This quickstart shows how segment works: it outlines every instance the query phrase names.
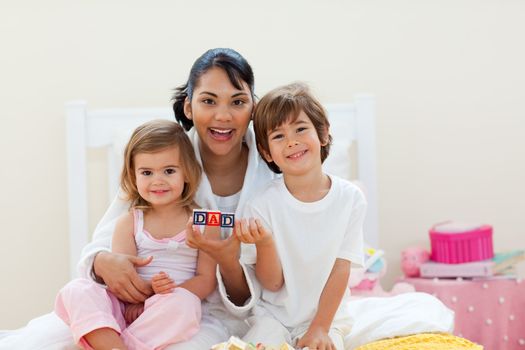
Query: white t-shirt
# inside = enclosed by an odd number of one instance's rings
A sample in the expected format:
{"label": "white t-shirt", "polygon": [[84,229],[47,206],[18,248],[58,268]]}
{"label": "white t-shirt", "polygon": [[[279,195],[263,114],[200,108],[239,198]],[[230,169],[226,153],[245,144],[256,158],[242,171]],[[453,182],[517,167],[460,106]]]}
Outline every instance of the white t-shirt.
{"label": "white t-shirt", "polygon": [[[327,194],[321,200],[314,202],[302,202],[292,196],[285,186],[283,177],[273,180],[266,186],[247,204],[244,217],[255,217],[261,219],[264,226],[272,232],[282,265],[285,283],[281,290],[274,292],[263,290],[258,306],[263,308],[286,327],[293,328],[309,324],[315,315],[322,292],[337,258],[348,260],[355,265],[363,265],[363,236],[362,229],[366,206],[366,200],[358,187],[347,181],[331,175],[331,186]],[[253,245],[245,245],[241,259],[246,263],[255,263],[256,253]],[[334,319],[348,317],[342,303]],[[350,296],[348,289],[342,301]]]}
{"label": "white t-shirt", "polygon": [[241,196],[241,191],[229,196],[223,196],[213,195],[215,200],[217,204],[217,209],[222,212],[231,213],[235,213]]}

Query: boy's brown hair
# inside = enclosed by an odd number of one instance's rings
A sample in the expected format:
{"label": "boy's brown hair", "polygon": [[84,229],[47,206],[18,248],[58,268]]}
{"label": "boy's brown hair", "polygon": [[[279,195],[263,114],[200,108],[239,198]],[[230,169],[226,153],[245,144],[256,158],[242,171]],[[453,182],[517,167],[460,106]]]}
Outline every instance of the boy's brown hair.
{"label": "boy's brown hair", "polygon": [[185,176],[185,183],[183,191],[181,195],[180,205],[188,208],[195,205],[194,200],[195,195],[200,182],[202,170],[196,158],[194,150],[191,142],[181,126],[174,121],[164,120],[159,119],[147,122],[136,128],[131,137],[124,151],[124,163],[120,179],[121,181],[121,187],[124,194],[124,199],[130,201],[132,208],[148,209],[152,206],[140,196],[136,184],[136,180],[134,158],[137,153],[153,153],[158,152],[170,147],[177,147],[179,151],[180,162]]}
{"label": "boy's brown hair", "polygon": [[302,110],[308,116],[315,128],[321,144],[321,163],[327,158],[332,140],[329,130],[330,124],[325,111],[321,104],[311,93],[307,85],[303,83],[294,83],[282,86],[268,92],[257,104],[254,114],[254,118],[253,122],[258,148],[269,168],[276,173],[282,172],[278,166],[273,162],[268,162],[262,153],[270,154],[268,139],[268,134],[286,122],[294,122]]}

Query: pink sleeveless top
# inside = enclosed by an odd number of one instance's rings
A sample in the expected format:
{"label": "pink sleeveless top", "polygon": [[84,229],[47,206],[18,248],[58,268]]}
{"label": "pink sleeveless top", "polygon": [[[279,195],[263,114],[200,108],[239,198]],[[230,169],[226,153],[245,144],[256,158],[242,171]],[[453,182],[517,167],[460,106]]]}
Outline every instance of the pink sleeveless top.
{"label": "pink sleeveless top", "polygon": [[134,209],[134,232],[137,249],[137,255],[141,257],[153,256],[151,263],[145,266],[136,268],[138,273],[144,280],[151,280],[152,276],[160,271],[164,271],[174,280],[176,284],[180,284],[194,276],[196,270],[198,251],[187,246],[185,242],[186,236],[186,230],[182,231],[173,237],[170,238],[156,239],[144,229],[144,218],[143,211],[138,209]]}

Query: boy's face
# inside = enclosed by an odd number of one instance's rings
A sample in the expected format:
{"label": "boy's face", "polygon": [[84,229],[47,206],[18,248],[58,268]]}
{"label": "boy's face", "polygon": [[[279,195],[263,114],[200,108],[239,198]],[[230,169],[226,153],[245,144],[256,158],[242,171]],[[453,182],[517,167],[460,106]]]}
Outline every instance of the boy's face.
{"label": "boy's face", "polygon": [[321,170],[321,147],[327,144],[321,141],[313,124],[304,111],[302,110],[295,121],[288,121],[268,133],[269,154],[263,151],[265,159],[269,162],[273,161],[280,168],[284,175],[291,175],[295,176],[304,175],[312,171]]}

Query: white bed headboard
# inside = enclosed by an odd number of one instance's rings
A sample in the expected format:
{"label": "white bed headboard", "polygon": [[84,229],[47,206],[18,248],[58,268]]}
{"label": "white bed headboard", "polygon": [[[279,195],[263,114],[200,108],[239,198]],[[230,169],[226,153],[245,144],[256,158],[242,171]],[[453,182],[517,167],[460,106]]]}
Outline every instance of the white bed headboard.
{"label": "white bed headboard", "polygon": [[[87,179],[87,149],[103,147],[107,149],[108,169],[108,197],[112,200],[118,191],[118,182],[122,160],[116,140],[124,133],[149,120],[161,118],[174,120],[172,108],[118,108],[89,110],[85,101],[73,101],[65,104],[66,113],[68,190],[70,264],[71,278],[76,276],[76,265],[80,258],[81,250],[89,242]],[[356,95],[352,104],[339,104],[325,105],[331,124],[331,133],[334,139],[330,155],[324,164],[327,171],[350,179],[351,173],[357,174],[357,178],[364,186],[368,204],[367,216],[364,224],[366,242],[376,247],[378,242],[378,221],[375,120],[375,101],[372,95]],[[356,154],[357,172],[354,164],[350,165],[352,152]],[[354,167],[351,172],[349,167]]]}

